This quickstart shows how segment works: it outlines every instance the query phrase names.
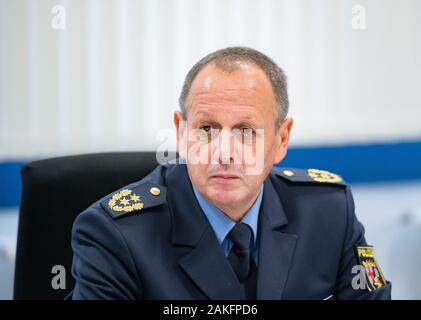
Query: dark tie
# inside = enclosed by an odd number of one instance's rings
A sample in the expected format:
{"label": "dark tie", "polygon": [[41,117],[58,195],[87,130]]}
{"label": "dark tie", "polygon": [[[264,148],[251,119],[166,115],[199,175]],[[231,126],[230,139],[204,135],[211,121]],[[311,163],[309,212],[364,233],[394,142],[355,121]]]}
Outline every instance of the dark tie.
{"label": "dark tie", "polygon": [[237,223],[226,236],[233,242],[233,246],[228,256],[229,261],[240,282],[244,287],[246,295],[248,299],[255,299],[257,282],[257,269],[251,255],[252,241],[252,231],[250,227],[243,223]]}

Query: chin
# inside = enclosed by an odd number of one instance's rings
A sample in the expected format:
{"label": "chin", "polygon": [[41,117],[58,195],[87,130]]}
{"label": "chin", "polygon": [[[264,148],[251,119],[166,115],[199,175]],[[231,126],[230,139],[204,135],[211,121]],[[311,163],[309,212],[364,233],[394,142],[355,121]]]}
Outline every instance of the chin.
{"label": "chin", "polygon": [[206,191],[206,194],[210,201],[215,204],[224,206],[231,205],[231,206],[236,203],[240,203],[243,201],[244,197],[245,194],[238,188],[239,189],[234,189],[229,190],[217,188],[213,187]]}

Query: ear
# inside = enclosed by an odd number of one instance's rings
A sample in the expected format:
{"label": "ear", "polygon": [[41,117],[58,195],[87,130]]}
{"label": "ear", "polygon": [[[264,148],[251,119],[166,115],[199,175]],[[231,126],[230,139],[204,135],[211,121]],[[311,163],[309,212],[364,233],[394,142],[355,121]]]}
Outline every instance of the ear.
{"label": "ear", "polygon": [[176,111],[174,112],[173,121],[176,129],[177,143],[176,149],[179,154],[181,158],[186,159],[186,154],[187,147],[186,140],[187,140],[185,135],[187,132],[185,131],[186,127],[186,122],[183,117],[182,113],[180,111]]}
{"label": "ear", "polygon": [[277,140],[278,141],[276,151],[274,164],[278,163],[283,160],[283,159],[286,155],[290,136],[293,124],[293,120],[290,116],[282,122],[281,126],[276,134],[278,135]]}

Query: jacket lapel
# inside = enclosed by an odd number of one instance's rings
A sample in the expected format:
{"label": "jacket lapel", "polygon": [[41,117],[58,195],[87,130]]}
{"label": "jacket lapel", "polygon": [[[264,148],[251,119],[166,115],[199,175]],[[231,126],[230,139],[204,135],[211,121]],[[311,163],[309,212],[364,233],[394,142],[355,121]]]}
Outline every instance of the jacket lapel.
{"label": "jacket lapel", "polygon": [[263,199],[259,217],[259,234],[260,238],[259,245],[258,274],[257,295],[257,299],[267,299],[274,300],[281,299],[285,286],[288,274],[293,257],[298,236],[294,234],[283,233],[281,227],[287,224],[288,221],[278,194],[269,176],[265,182]]}
{"label": "jacket lapel", "polygon": [[245,293],[223,252],[210,224],[206,218],[195,198],[185,165],[177,165],[167,177],[167,194],[173,222],[172,239],[174,245],[188,247],[188,252],[179,259],[179,265],[191,279],[206,295],[209,299],[245,299]]}
{"label": "jacket lapel", "polygon": [[223,252],[210,226],[205,231],[198,245],[194,248],[189,253],[179,260],[180,265],[189,276],[201,289],[210,299],[219,300],[223,300],[228,299],[241,300],[245,299],[245,293]]}

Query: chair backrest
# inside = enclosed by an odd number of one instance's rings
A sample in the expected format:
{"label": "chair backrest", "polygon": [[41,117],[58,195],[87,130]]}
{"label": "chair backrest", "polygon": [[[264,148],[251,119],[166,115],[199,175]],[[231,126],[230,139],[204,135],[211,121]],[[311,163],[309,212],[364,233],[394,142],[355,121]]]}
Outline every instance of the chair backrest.
{"label": "chair backrest", "polygon": [[[22,168],[22,189],[19,222],[15,274],[14,293],[14,299],[62,299],[70,292],[74,285],[74,281],[71,275],[72,252],[70,243],[71,237],[71,229],[76,216],[100,198],[127,184],[139,180],[149,173],[158,165],[154,152],[124,152],[112,153],[92,154],[62,157],[31,162]],[[64,266],[66,273],[66,289],[53,289],[52,280],[55,275],[52,271],[54,265]]]}

